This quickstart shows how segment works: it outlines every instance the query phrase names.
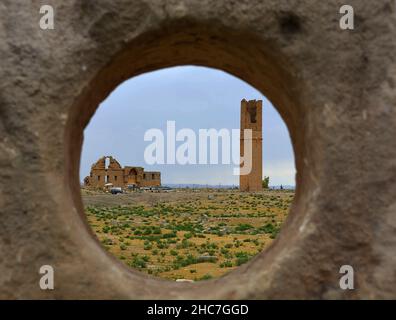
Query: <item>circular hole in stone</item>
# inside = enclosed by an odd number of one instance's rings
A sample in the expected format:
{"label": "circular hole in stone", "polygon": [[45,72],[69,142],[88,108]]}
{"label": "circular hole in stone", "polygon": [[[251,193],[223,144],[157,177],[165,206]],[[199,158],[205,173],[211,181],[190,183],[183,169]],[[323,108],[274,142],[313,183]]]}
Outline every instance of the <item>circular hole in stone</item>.
{"label": "circular hole in stone", "polygon": [[[85,129],[80,170],[81,191],[86,215],[93,232],[105,248],[128,266],[161,278],[182,281],[198,281],[222,276],[248,261],[271,245],[287,216],[294,196],[295,174],[293,150],[286,126],[268,99],[244,81],[220,70],[193,66],[180,66],[151,72],[129,79],[118,86],[101,104]],[[241,177],[237,174],[240,149],[247,150]],[[239,129],[252,129],[251,133],[240,134]]]}

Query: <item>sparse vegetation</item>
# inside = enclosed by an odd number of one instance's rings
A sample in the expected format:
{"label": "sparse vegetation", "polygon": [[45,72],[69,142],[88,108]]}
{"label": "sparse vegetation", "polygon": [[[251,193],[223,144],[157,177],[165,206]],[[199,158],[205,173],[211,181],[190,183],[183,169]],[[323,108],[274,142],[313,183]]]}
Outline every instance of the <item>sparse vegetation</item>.
{"label": "sparse vegetation", "polygon": [[269,177],[267,176],[266,175],[262,181],[262,185],[263,189],[268,189],[269,187]]}
{"label": "sparse vegetation", "polygon": [[171,279],[183,278],[197,280],[205,280],[222,275],[247,262],[256,254],[270,244],[280,231],[280,227],[287,215],[294,193],[287,190],[268,190],[258,193],[241,193],[237,191],[225,190],[214,192],[185,190],[166,195],[156,194],[132,193],[128,195],[115,197],[98,193],[83,194],[88,221],[97,236],[105,248],[131,267],[153,275]]}

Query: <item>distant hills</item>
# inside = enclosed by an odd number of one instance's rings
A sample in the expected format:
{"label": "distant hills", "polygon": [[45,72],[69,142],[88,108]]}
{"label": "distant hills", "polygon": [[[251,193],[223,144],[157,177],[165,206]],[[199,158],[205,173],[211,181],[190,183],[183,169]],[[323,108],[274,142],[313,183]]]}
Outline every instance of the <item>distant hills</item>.
{"label": "distant hills", "polygon": [[[237,185],[222,185],[198,184],[182,184],[164,183],[163,186],[167,186],[173,188],[186,188],[197,189],[201,188],[220,189],[237,189],[240,187]],[[285,189],[294,190],[296,186],[288,185],[283,185],[281,186]],[[276,186],[271,186],[268,188],[273,189],[279,189],[282,187],[279,185],[274,185]]]}

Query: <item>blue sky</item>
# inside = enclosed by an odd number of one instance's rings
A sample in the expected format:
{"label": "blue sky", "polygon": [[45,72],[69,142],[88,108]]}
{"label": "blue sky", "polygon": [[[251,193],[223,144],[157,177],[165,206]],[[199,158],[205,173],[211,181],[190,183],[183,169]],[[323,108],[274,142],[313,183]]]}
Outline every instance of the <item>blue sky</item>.
{"label": "blue sky", "polygon": [[112,155],[124,166],[142,166],[148,171],[161,171],[163,183],[182,183],[220,185],[238,185],[238,177],[233,175],[234,164],[226,165],[181,165],[177,164],[149,165],[144,162],[144,150],[151,142],[143,141],[144,134],[148,129],[157,128],[166,131],[166,122],[172,120],[176,122],[176,131],[183,128],[191,128],[198,134],[198,129],[240,129],[240,101],[244,98],[248,100],[255,99],[263,99],[263,174],[270,177],[270,185],[295,185],[295,176],[294,157],[288,132],[284,122],[270,102],[257,90],[242,80],[222,71],[204,67],[180,66],[147,73],[123,82],[100,105],[84,132],[84,141],[81,160],[80,173],[81,180],[89,174],[91,164],[104,155]]}

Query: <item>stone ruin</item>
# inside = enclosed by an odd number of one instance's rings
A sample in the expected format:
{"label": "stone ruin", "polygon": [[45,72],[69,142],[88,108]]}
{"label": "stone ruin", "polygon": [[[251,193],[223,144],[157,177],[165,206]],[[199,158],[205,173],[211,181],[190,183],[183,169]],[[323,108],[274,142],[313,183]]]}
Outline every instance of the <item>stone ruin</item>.
{"label": "stone ruin", "polygon": [[[240,125],[240,156],[245,159],[241,166],[245,166],[247,162],[251,164],[251,171],[247,174],[240,174],[240,191],[261,191],[262,189],[262,133],[262,100],[248,100],[243,99],[241,102]],[[251,147],[251,153],[245,152],[244,148],[246,140],[250,139]],[[249,138],[245,136],[245,129],[251,130],[251,137]]]}
{"label": "stone ruin", "polygon": [[[116,159],[111,156],[103,156],[91,166],[90,175],[84,178],[84,186],[89,187],[102,188],[109,184],[115,187],[120,187],[124,188],[131,187],[135,188],[161,186],[161,173],[157,171],[145,171],[143,167],[137,167],[129,166],[121,167],[120,163]],[[106,160],[110,161],[106,167]]]}

